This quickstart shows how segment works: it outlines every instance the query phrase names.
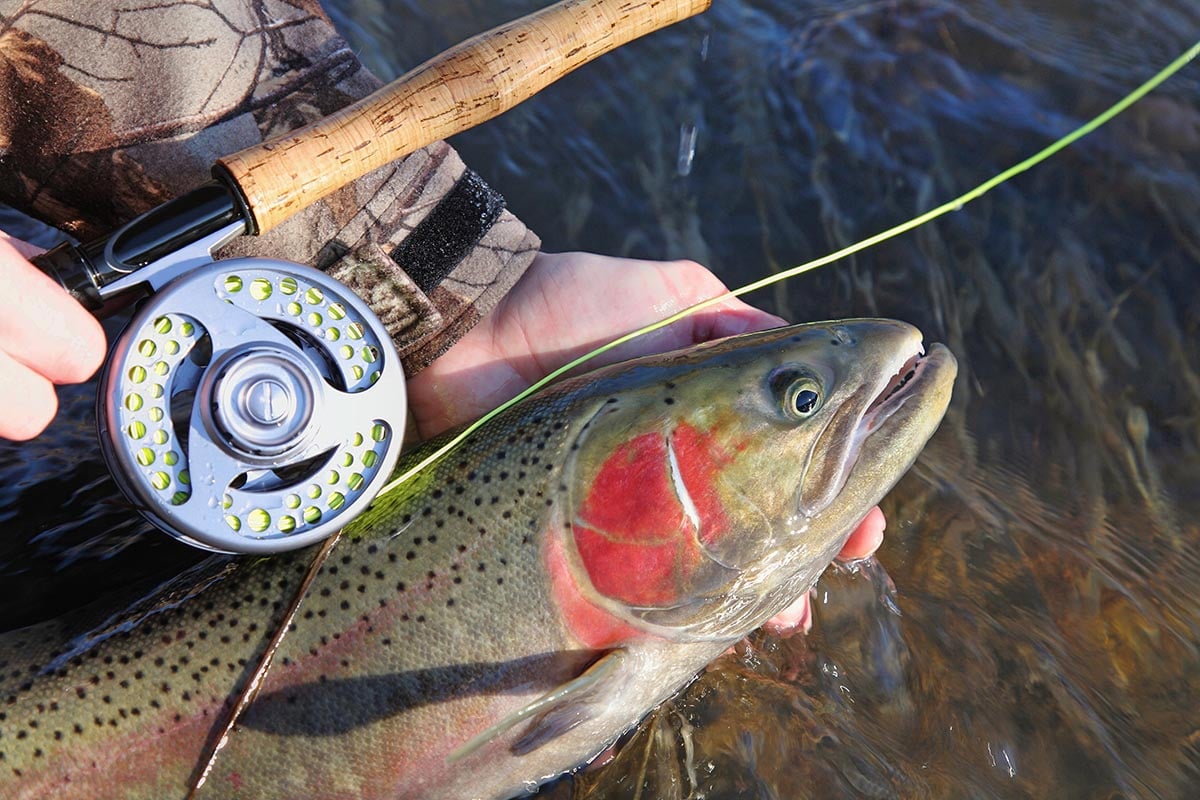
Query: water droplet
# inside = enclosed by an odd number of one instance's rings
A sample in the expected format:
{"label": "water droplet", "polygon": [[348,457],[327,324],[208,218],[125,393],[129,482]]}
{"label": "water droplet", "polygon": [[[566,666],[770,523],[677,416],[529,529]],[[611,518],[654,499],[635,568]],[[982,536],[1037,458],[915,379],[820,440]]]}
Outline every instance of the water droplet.
{"label": "water droplet", "polygon": [[679,147],[676,168],[679,175],[685,177],[691,174],[695,156],[698,130],[694,123],[684,123],[680,128]]}

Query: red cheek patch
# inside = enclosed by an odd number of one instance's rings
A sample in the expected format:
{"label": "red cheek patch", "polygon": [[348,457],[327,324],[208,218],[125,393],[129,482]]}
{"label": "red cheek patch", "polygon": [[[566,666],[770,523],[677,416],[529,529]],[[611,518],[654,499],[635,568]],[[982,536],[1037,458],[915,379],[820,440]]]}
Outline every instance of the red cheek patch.
{"label": "red cheek patch", "polygon": [[[699,572],[711,564],[702,545],[723,534],[729,527],[713,482],[721,464],[714,461],[711,438],[689,426],[681,426],[673,432],[672,446],[689,509],[677,494],[669,445],[661,433],[645,433],[619,446],[601,467],[577,513],[572,529],[576,549],[596,592],[632,606],[663,607],[685,600]],[[693,514],[700,520],[700,531],[693,520]]]}
{"label": "red cheek patch", "polygon": [[717,442],[712,434],[700,431],[689,425],[681,425],[672,433],[672,441],[683,484],[687,487],[702,523],[701,529],[698,533],[700,542],[706,545],[713,544],[729,532],[730,526],[716,488],[719,471],[731,461]]}
{"label": "red cheek patch", "polygon": [[588,526],[604,533],[614,541],[634,545],[654,545],[675,542],[680,528],[685,522],[683,510],[671,485],[666,441],[659,433],[647,433],[619,446],[600,469],[579,511],[579,518]]}

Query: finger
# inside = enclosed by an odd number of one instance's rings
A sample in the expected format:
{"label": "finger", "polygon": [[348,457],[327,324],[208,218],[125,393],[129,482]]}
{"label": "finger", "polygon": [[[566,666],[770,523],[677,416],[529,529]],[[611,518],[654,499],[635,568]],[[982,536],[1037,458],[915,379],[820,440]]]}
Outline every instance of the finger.
{"label": "finger", "polygon": [[23,258],[8,241],[0,241],[0,284],[5,291],[0,308],[0,348],[17,361],[53,382],[60,383],[82,382],[96,371],[104,356],[104,335],[99,323],[58,285]]}
{"label": "finger", "polygon": [[799,632],[806,633],[811,630],[813,624],[809,591],[805,592],[785,610],[774,616],[764,624],[764,628],[773,635],[784,636]]}
{"label": "finger", "polygon": [[841,560],[849,561],[869,557],[878,549],[882,542],[886,525],[886,520],[880,508],[876,506],[871,510],[850,535],[837,557]]}
{"label": "finger", "polygon": [[[724,297],[719,301],[695,313],[681,321],[690,334],[686,343],[696,343],[786,325],[786,320],[750,305],[736,297]],[[729,293],[727,287],[703,265],[688,259],[658,264],[665,280],[673,286],[681,310]]]}
{"label": "finger", "polygon": [[[506,353],[528,381],[624,334],[659,321],[728,292],[723,282],[697,262],[685,260],[664,262],[608,257],[584,253],[540,254],[523,279],[504,300],[505,310],[515,312],[497,316],[497,340],[519,344],[528,353],[533,343],[533,358],[517,359],[518,353]],[[649,353],[663,352],[724,336],[778,326],[784,321],[734,298],[724,298],[713,305],[640,336],[593,359],[590,368]],[[564,317],[570,316],[570,325],[564,325]]]}
{"label": "finger", "polygon": [[0,231],[0,242],[5,242],[9,244],[21,255],[27,259],[31,259],[35,256],[45,251],[42,248],[14,237],[3,231]]}
{"label": "finger", "polygon": [[0,438],[22,441],[30,439],[42,432],[53,419],[57,411],[57,398],[52,384],[43,376],[35,372],[0,350]]}

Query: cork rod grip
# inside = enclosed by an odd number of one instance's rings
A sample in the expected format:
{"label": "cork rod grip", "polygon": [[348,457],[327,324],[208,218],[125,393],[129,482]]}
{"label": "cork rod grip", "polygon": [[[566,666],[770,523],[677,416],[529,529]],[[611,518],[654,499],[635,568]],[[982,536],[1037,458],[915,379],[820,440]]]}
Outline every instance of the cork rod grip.
{"label": "cork rod grip", "polygon": [[559,3],[476,36],[431,59],[375,93],[318,122],[218,160],[214,173],[237,186],[252,216],[256,232],[264,232],[324,196],[372,170],[424,146],[496,117],[580,66],[632,40],[705,10],[712,0],[564,0]]}

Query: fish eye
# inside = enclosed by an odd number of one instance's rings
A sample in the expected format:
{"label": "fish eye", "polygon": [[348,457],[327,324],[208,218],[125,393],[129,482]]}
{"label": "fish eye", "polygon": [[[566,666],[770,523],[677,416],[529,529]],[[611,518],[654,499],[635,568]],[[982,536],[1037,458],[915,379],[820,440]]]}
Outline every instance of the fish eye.
{"label": "fish eye", "polygon": [[781,403],[785,414],[794,419],[807,419],[819,410],[823,401],[822,386],[816,378],[806,372],[791,369],[781,370],[771,377],[771,385]]}
{"label": "fish eye", "polygon": [[819,405],[820,399],[819,393],[813,388],[807,387],[798,387],[790,396],[790,406],[789,410],[796,415],[801,417],[810,415],[815,412]]}

